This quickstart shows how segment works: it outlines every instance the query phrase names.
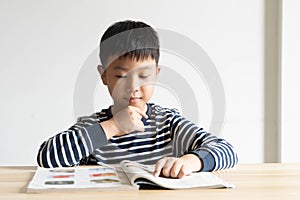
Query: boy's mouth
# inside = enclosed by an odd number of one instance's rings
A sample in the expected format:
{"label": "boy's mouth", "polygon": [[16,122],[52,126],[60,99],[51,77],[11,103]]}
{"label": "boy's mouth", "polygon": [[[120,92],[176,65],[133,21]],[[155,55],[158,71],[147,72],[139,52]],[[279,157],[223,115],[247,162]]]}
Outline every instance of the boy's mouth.
{"label": "boy's mouth", "polygon": [[138,102],[141,98],[142,97],[130,97],[129,100],[129,104],[133,104]]}

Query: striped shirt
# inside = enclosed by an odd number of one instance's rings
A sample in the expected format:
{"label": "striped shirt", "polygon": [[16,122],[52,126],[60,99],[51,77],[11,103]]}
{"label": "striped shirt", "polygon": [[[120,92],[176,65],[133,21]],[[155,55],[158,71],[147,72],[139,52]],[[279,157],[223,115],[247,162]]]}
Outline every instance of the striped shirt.
{"label": "striped shirt", "polygon": [[167,156],[179,157],[189,153],[197,155],[202,161],[203,166],[201,171],[212,171],[232,167],[237,164],[237,156],[232,146],[225,140],[206,132],[201,128],[181,116],[176,109],[164,108],[154,104],[147,104],[147,119],[142,118],[145,128],[145,132],[133,132],[120,136],[115,136],[108,140],[104,131],[100,123],[113,117],[109,108],[93,114],[91,116],[78,118],[77,123],[67,130],[56,135],[50,138],[42,144],[38,152],[37,161],[39,166],[48,168],[57,167],[65,167],[86,164],[116,164],[123,160],[127,160],[136,161],[145,164],[154,164],[160,159]]}

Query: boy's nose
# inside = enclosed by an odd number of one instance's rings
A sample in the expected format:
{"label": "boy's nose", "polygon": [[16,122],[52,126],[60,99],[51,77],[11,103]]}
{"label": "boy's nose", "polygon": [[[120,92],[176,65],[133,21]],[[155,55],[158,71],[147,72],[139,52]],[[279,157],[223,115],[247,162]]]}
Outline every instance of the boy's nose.
{"label": "boy's nose", "polygon": [[140,86],[141,87],[140,83],[141,84],[138,78],[136,77],[131,77],[127,82],[127,92],[131,92],[130,93],[134,91],[139,90]]}

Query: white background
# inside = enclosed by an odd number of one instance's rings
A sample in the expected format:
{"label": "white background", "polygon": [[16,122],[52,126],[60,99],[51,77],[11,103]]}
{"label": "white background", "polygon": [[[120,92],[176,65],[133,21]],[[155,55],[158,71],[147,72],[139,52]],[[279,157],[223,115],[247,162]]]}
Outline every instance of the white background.
{"label": "white background", "polygon": [[300,81],[299,77],[300,73],[300,38],[299,40],[300,32],[300,27],[299,23],[300,15],[300,1],[296,0],[284,0],[283,3],[283,26],[282,65],[282,119],[282,126],[281,130],[282,134],[281,145],[282,149],[281,154],[281,158],[282,162],[300,162],[300,155],[299,157],[300,147],[299,143],[300,139],[299,127],[300,113],[300,93],[299,91]]}
{"label": "white background", "polygon": [[[263,97],[264,57],[264,2],[260,0],[194,0],[188,1],[176,0],[154,1],[136,0],[118,1],[114,0],[108,1],[73,1],[47,1],[31,0],[23,1],[11,0],[9,1],[0,1],[0,22],[1,26],[0,39],[0,89],[1,93],[0,108],[0,134],[1,138],[0,153],[0,165],[36,165],[36,155],[39,147],[42,142],[53,135],[70,127],[75,121],[73,110],[73,94],[77,77],[81,68],[88,57],[98,46],[99,40],[105,29],[115,21],[129,19],[145,21],[155,28],[168,29],[182,34],[199,44],[207,53],[215,64],[223,82],[226,96],[226,119],[223,130],[222,136],[234,145],[238,153],[240,163],[258,163],[263,162],[264,101]],[[203,99],[200,103],[201,125],[208,129],[211,115],[211,107],[207,90],[200,81],[199,85],[194,84],[193,89],[198,94],[203,95]],[[159,87],[151,101],[181,108],[173,95]],[[95,88],[95,111],[112,103],[104,87],[99,83]],[[170,55],[163,55],[161,64],[169,66],[178,64],[182,61],[174,62],[175,58]],[[96,74],[96,66],[89,66],[95,69]]]}

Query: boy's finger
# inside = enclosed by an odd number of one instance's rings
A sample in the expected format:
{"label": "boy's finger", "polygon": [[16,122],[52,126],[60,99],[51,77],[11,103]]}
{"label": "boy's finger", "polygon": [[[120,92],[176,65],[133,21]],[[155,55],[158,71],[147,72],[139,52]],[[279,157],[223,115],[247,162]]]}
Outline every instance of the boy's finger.
{"label": "boy's finger", "polygon": [[176,162],[174,162],[174,163],[170,170],[170,176],[173,178],[178,178],[180,174],[180,172],[182,168],[182,163]]}
{"label": "boy's finger", "polygon": [[137,111],[142,117],[147,119],[148,117],[148,115],[147,114],[142,112],[143,111],[138,110]]}
{"label": "boy's finger", "polygon": [[143,117],[147,119],[148,117],[148,115],[146,113],[142,112],[142,110],[141,109],[136,107],[132,107],[133,109]]}
{"label": "boy's finger", "polygon": [[183,178],[185,176],[191,175],[191,172],[189,171],[186,170],[188,169],[184,169],[184,166],[182,166],[178,174],[178,178]]}
{"label": "boy's finger", "polygon": [[139,121],[136,126],[135,129],[136,127],[136,131],[139,131],[144,132],[145,128],[143,123],[141,123],[143,122],[139,120]]}
{"label": "boy's finger", "polygon": [[153,175],[157,177],[160,175],[161,171],[164,166],[166,162],[166,159],[164,158],[162,159],[161,159],[158,161],[157,162],[155,166],[155,169]]}

